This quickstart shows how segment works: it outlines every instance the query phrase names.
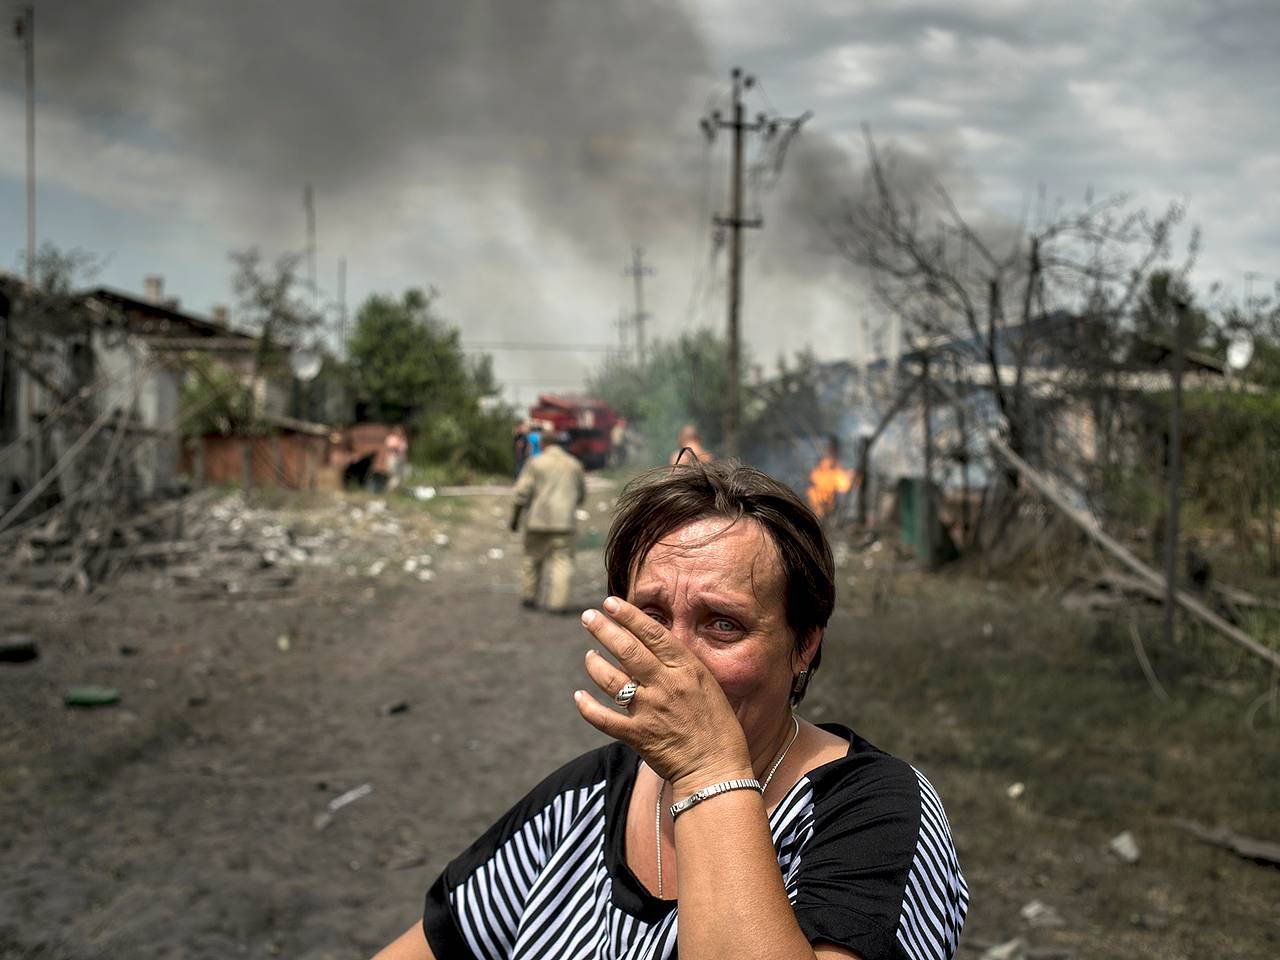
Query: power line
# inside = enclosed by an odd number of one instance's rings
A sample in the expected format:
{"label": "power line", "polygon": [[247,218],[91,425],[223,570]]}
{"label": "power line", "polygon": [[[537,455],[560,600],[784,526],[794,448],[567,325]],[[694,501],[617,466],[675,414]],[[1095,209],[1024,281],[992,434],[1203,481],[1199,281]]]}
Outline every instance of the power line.
{"label": "power line", "polygon": [[586,377],[569,378],[496,378],[501,384],[510,385],[580,385],[585,383]]}
{"label": "power line", "polygon": [[483,351],[498,350],[564,352],[610,352],[615,349],[611,344],[579,343],[516,342],[512,341],[469,341],[462,344],[463,351]]}

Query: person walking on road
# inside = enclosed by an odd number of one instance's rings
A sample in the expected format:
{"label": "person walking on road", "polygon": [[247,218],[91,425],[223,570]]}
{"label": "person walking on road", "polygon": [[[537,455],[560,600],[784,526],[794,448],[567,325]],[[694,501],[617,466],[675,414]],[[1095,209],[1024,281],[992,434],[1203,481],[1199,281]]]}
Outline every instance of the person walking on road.
{"label": "person walking on road", "polygon": [[582,464],[562,448],[563,436],[552,431],[542,433],[542,453],[526,462],[515,484],[515,505],[511,520],[511,531],[517,531],[522,514],[526,513],[523,556],[521,570],[521,602],[527,608],[535,608],[545,566],[548,575],[547,608],[556,613],[568,613],[575,533],[575,511],[585,498],[585,474]]}

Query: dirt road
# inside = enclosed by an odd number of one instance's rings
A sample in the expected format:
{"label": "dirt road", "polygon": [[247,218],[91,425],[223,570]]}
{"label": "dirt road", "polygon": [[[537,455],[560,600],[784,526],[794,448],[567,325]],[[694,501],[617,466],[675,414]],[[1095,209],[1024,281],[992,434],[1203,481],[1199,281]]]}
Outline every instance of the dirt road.
{"label": "dirt road", "polygon": [[[350,958],[370,953],[414,919],[427,885],[445,862],[538,778],[599,740],[577,717],[570,698],[585,646],[576,621],[521,609],[515,597],[515,543],[488,510],[476,510],[447,549],[427,544],[443,560],[470,551],[465,563],[437,562],[438,577],[426,583],[390,572],[376,579],[320,573],[301,578],[294,596],[268,601],[173,601],[134,582],[98,604],[64,616],[26,609],[4,611],[9,622],[35,630],[44,656],[33,664],[0,670],[0,778],[0,956],[53,958],[232,957]],[[62,706],[64,688],[84,682],[114,686],[124,694],[119,706],[85,711]],[[373,792],[337,811],[323,830],[315,825],[330,800],[367,782]],[[588,552],[581,559],[577,590],[584,604],[592,599]],[[480,547],[492,541],[507,555],[495,562]]]}

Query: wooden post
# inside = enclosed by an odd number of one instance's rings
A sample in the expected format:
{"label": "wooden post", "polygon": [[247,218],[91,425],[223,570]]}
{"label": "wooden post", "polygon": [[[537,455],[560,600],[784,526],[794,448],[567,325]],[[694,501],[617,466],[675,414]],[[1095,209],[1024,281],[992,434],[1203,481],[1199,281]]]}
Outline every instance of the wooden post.
{"label": "wooden post", "polygon": [[1260,437],[1261,458],[1260,462],[1263,487],[1264,526],[1267,539],[1268,557],[1268,574],[1273,577],[1280,575],[1280,558],[1277,554],[1277,548],[1275,526],[1275,516],[1274,487],[1276,476],[1273,467],[1273,454],[1268,448],[1264,438]]}
{"label": "wooden post", "polygon": [[1175,306],[1175,330],[1171,372],[1172,384],[1169,435],[1168,470],[1168,488],[1166,512],[1164,634],[1166,643],[1172,644],[1175,635],[1178,546],[1182,471],[1181,457],[1182,405],[1182,393],[1186,305],[1178,302]]}

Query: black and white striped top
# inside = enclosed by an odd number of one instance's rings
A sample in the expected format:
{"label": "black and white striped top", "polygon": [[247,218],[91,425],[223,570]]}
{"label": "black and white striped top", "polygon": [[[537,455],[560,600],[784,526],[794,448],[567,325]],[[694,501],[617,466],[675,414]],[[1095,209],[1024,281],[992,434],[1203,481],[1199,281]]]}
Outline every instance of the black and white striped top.
{"label": "black and white striped top", "polygon": [[[640,758],[617,742],[576,759],[542,782],[445,869],[426,896],[424,931],[437,959],[497,960],[665,960],[676,956],[677,901],[660,901],[645,890],[624,861],[625,819]],[[922,774],[838,725],[823,727],[851,741],[847,756],[812,770],[793,787],[770,815],[770,826],[786,889],[799,923],[810,941],[841,944],[867,960],[945,960],[955,954],[969,898],[939,798]]]}

